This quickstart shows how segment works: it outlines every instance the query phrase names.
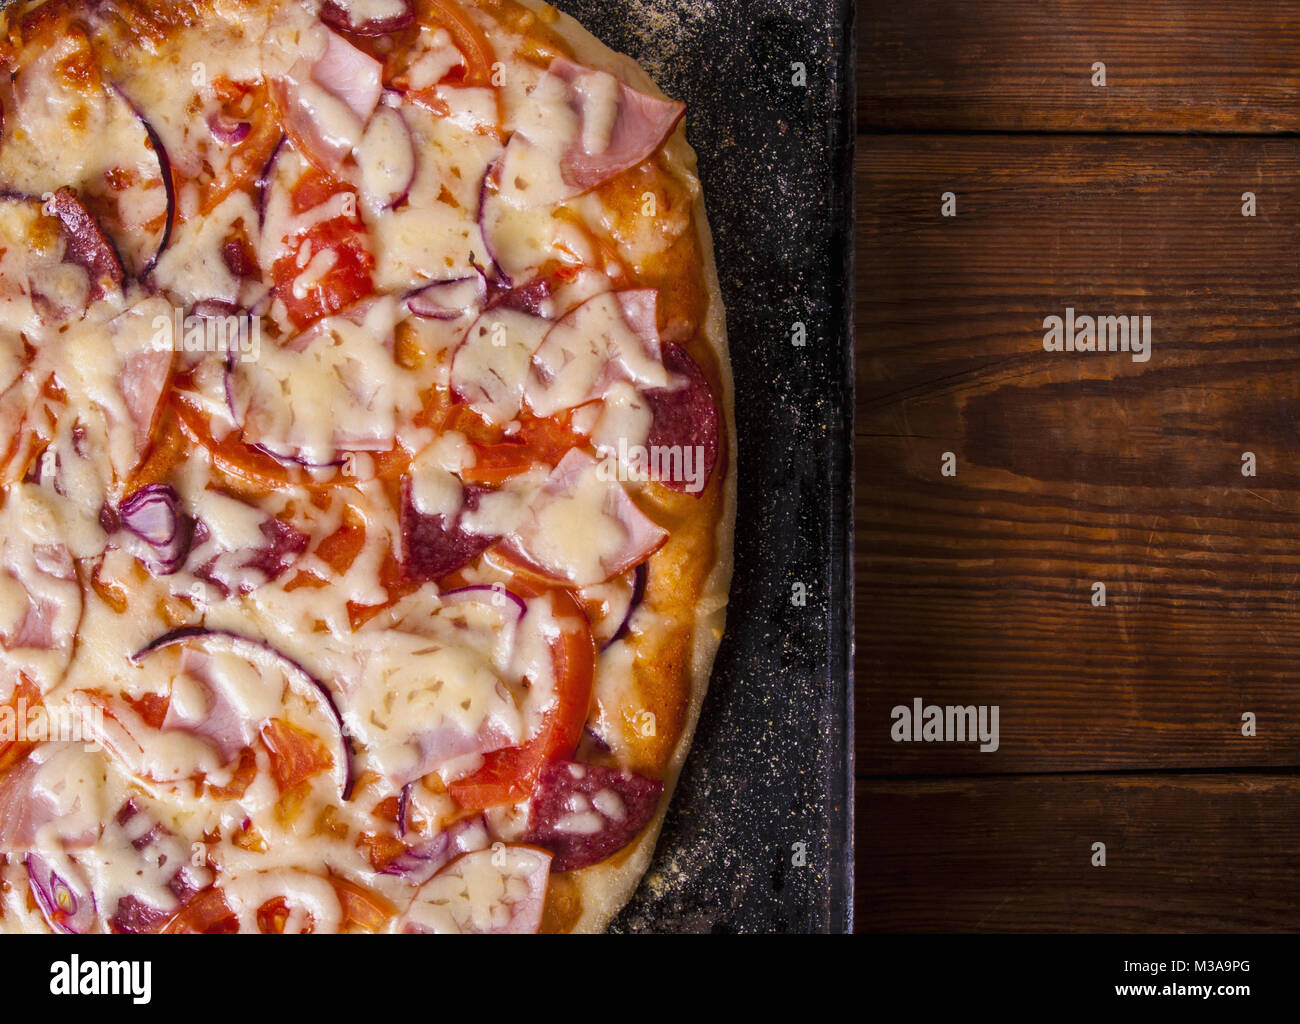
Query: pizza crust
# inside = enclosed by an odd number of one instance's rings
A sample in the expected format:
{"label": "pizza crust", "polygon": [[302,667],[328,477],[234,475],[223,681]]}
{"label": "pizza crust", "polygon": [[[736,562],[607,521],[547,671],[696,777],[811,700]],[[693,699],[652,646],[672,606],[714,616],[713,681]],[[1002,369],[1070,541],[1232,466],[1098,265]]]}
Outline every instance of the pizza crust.
{"label": "pizza crust", "polygon": [[[733,567],[733,550],[737,497],[738,451],[735,420],[734,385],[727,343],[725,313],[704,196],[696,171],[697,155],[686,139],[684,120],[663,147],[673,173],[686,183],[695,198],[693,211],[708,305],[700,331],[717,360],[722,387],[718,400],[727,432],[727,455],[720,463],[725,471],[722,513],[715,532],[716,557],[700,595],[691,646],[689,675],[690,689],[684,725],[663,776],[664,790],[656,815],[638,839],[612,860],[569,874],[580,893],[581,914],[569,930],[581,933],[601,932],[633,896],[650,863],[674,791],[692,741],[724,629]],[[570,16],[558,11],[559,18],[547,26],[570,46],[581,63],[610,72],[638,90],[657,97],[667,97],[636,60],[612,50]],[[537,0],[518,1],[538,14],[550,6]]]}

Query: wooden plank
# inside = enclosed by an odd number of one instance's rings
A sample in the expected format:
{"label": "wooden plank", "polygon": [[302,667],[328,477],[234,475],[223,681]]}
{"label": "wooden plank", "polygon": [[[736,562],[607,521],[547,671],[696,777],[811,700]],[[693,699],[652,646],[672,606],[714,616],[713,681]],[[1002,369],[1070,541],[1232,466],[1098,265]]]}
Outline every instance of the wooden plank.
{"label": "wooden plank", "polygon": [[[1290,775],[1082,776],[906,781],[864,781],[859,784],[857,926],[862,932],[1292,931],[1300,927],[1300,878],[1295,851],[1300,848],[1300,781]],[[1106,867],[1092,867],[1093,845],[1105,843]]]}
{"label": "wooden plank", "polygon": [[[859,152],[857,587],[858,766],[863,774],[1300,765],[1300,314],[1294,292],[1300,248],[1300,140],[1102,139],[1056,137],[872,137]],[[982,754],[975,744],[891,742],[891,709],[918,698],[941,704],[1000,706],[1000,750]],[[1152,316],[1152,356],[1043,351],[1043,319],[1069,307],[1084,313]],[[941,193],[956,192],[958,217],[939,217]],[[945,451],[957,456],[958,475],[948,480],[939,472]],[[1258,216],[1242,217],[1241,194],[1258,193]],[[1095,581],[1107,584],[1107,607],[1091,606]],[[1258,716],[1258,736],[1241,735],[1245,712]],[[1241,474],[1245,451],[1257,455],[1257,477]]]}
{"label": "wooden plank", "polygon": [[[1117,130],[1294,131],[1300,127],[1300,2],[1249,0],[1149,0],[1140,4],[1125,0],[859,0],[859,122],[863,129]],[[1106,63],[1107,86],[1092,86],[1093,63]]]}

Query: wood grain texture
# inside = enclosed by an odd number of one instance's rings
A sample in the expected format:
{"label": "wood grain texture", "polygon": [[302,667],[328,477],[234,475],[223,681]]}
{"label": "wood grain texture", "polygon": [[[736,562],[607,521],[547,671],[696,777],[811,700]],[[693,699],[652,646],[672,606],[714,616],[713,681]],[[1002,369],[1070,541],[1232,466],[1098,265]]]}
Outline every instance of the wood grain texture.
{"label": "wood grain texture", "polygon": [[[1300,2],[1245,0],[963,0],[860,0],[858,107],[861,129],[953,130],[1300,131]],[[1108,86],[1096,89],[1090,82],[1095,61],[1106,63]]]}
{"label": "wood grain texture", "polygon": [[[1300,927],[1300,872],[1295,871],[1300,832],[1300,781],[1294,775],[1082,776],[859,782],[858,929],[865,932],[1002,932],[1293,931]],[[1106,844],[1106,867],[1090,865],[1094,842]]]}
{"label": "wood grain texture", "polygon": [[[1300,141],[901,136],[866,139],[858,155],[857,385],[858,765],[862,774],[1044,771],[1300,764],[1300,356],[1294,286],[1300,242]],[[983,754],[972,744],[891,743],[890,709],[918,697],[940,704],[999,704],[1002,748]],[[1151,315],[1152,359],[1140,364],[1124,353],[1052,353],[1042,350],[1043,318],[1072,306],[1081,313]],[[957,193],[958,217],[939,217],[939,196]],[[1241,193],[1258,193],[1258,217],[1242,217]],[[1250,710],[1259,720],[1257,737],[1241,736],[1241,715]],[[1107,584],[1107,607],[1091,605],[1093,581]],[[956,479],[939,474],[945,451],[957,456]],[[1257,477],[1242,477],[1244,451],[1257,455]]]}
{"label": "wood grain texture", "polygon": [[[1300,140],[1300,35],[1300,3],[1093,0],[862,0],[859,6],[857,369],[857,927],[863,931],[1223,931],[1300,929],[1300,447]],[[1155,351],[1147,364],[1119,355],[1044,353],[1042,319],[1069,306],[1086,315],[1152,315]],[[892,743],[890,709],[917,696],[936,704],[999,704],[1001,750],[982,754],[972,744]],[[958,217],[940,218],[940,194],[957,193]],[[1091,843],[1107,843],[1109,867],[1089,865]],[[1107,582],[1107,608],[1091,607],[1093,581]],[[1107,88],[1089,84],[1095,60],[1107,62]],[[1241,712],[1258,715],[1258,736],[1241,736]],[[1242,452],[1256,453],[1258,476],[1241,476]],[[957,455],[958,477],[940,476],[940,457]],[[1257,194],[1258,216],[1240,216],[1245,191]]]}

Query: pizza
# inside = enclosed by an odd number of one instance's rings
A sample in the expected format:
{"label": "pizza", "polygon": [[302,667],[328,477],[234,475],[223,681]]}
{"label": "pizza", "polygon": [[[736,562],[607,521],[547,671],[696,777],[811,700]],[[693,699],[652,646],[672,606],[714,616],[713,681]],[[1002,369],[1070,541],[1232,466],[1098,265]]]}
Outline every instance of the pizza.
{"label": "pizza", "polygon": [[643,877],[696,721],[723,627],[731,569],[736,453],[723,310],[684,107],[555,8],[524,0],[52,0],[9,5],[0,19],[0,931],[80,933],[567,932],[603,930]]}

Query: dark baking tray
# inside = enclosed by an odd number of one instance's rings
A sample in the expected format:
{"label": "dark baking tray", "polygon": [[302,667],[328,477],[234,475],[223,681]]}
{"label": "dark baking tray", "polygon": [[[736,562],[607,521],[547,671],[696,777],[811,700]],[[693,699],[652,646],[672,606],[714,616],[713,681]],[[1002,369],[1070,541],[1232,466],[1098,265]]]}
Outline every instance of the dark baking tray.
{"label": "dark baking tray", "polygon": [[[844,932],[852,929],[852,306],[853,0],[552,0],[613,48],[637,58],[668,93],[689,103],[687,134],[697,152],[717,253],[735,375],[740,471],[735,575],[727,630],[696,736],[650,872],[634,899],[611,927],[622,932]],[[806,324],[806,346],[791,344],[791,325]],[[793,584],[807,586],[806,607],[792,605]],[[806,67],[807,87],[792,85],[794,63]],[[796,844],[804,844],[806,865],[795,866]]]}

